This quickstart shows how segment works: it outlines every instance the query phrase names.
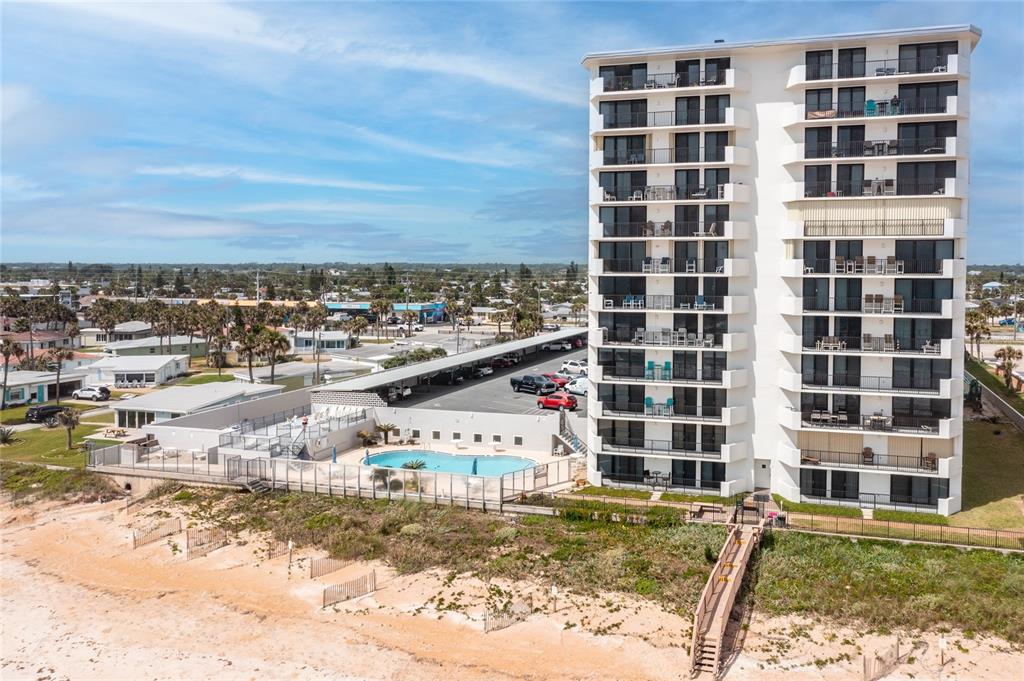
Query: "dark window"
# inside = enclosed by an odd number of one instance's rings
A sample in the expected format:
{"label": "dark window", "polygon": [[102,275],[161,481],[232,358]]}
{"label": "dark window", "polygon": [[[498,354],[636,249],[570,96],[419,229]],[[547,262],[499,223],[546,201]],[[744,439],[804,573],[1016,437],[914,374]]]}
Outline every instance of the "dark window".
{"label": "dark window", "polygon": [[680,87],[687,87],[699,85],[701,80],[700,63],[700,59],[693,59],[689,60],[680,60],[676,61],[676,70],[679,80]]}
{"label": "dark window", "polygon": [[957,95],[957,81],[947,81],[943,82],[910,84],[899,85],[899,105],[902,113],[942,113],[946,111],[947,97]]}
{"label": "dark window", "polygon": [[719,123],[724,123],[726,118],[726,110],[730,105],[730,95],[717,95],[715,96],[707,96],[705,99],[705,122],[710,124]]}
{"label": "dark window", "polygon": [[838,50],[838,78],[846,78],[861,77],[865,76],[866,48],[846,48]]}
{"label": "dark window", "polygon": [[628,65],[602,66],[599,70],[599,75],[604,80],[604,91],[630,90],[643,87],[647,79],[647,64],[632,64]]}
{"label": "dark window", "polygon": [[676,98],[675,105],[675,125],[695,125],[700,123],[700,96],[682,97]]}
{"label": "dark window", "polygon": [[846,87],[838,89],[838,116],[859,116],[864,115],[865,105],[865,87]]}
{"label": "dark window", "polygon": [[802,468],[800,471],[800,488],[802,496],[813,497],[825,497],[827,493],[827,470],[815,470]]}
{"label": "dark window", "polygon": [[807,90],[805,94],[805,108],[807,113],[818,111],[831,110],[833,105],[832,92],[830,87],[825,89],[815,89]]}
{"label": "dark window", "polygon": [[958,46],[956,41],[924,43],[900,45],[899,50],[899,71],[903,73],[920,73],[943,72],[948,69],[948,56],[957,54]]}
{"label": "dark window", "polygon": [[818,50],[805,52],[805,60],[806,80],[812,80],[829,79],[833,77],[832,64],[832,50]]}
{"label": "dark window", "polygon": [[603,102],[600,105],[600,112],[603,118],[603,124],[605,129],[637,127],[643,127],[648,124],[647,105],[647,100],[624,100],[620,101]]}
{"label": "dark window", "polygon": [[612,136],[604,138],[604,156],[603,160],[606,165],[635,164],[649,162],[656,162],[652,159],[647,159],[645,147],[646,138],[642,135],[632,136]]}
{"label": "dark window", "polygon": [[832,129],[829,127],[814,127],[805,129],[804,135],[805,153],[805,158],[826,158],[832,156]]}
{"label": "dark window", "polygon": [[948,490],[949,484],[948,479],[932,478],[914,476],[892,475],[890,479],[890,502],[897,504],[908,504],[937,506],[938,499],[948,498]]}
{"label": "dark window", "polygon": [[897,171],[896,194],[901,195],[914,195],[943,194],[945,190],[945,180],[956,176],[956,161],[941,161],[939,162],[897,163]]}
{"label": "dark window", "polygon": [[859,499],[859,473],[851,471],[832,471],[831,490],[831,497],[838,499],[855,500]]}

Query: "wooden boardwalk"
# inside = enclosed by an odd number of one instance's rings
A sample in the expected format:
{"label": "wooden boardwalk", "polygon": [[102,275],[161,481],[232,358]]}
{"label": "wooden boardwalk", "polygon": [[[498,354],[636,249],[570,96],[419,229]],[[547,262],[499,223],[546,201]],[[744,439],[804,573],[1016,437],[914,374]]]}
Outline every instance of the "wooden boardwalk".
{"label": "wooden boardwalk", "polygon": [[722,646],[731,611],[740,592],[747,566],[764,530],[763,522],[757,525],[738,524],[730,526],[730,532],[702,593],[695,612],[691,645],[691,679],[701,675],[716,679],[720,672],[722,663]]}

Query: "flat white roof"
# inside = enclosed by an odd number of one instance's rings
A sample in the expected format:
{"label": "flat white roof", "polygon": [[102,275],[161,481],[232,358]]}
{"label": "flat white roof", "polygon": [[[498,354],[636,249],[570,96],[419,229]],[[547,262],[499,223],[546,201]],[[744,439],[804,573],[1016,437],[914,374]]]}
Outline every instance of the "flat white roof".
{"label": "flat white roof", "polygon": [[106,357],[89,365],[89,370],[98,369],[131,370],[137,371],[142,370],[157,370],[175,361],[187,361],[188,355],[139,355],[137,356],[124,356]]}
{"label": "flat white roof", "polygon": [[[154,336],[138,339],[112,342],[105,345],[105,349],[112,350],[156,346],[162,345],[188,344],[190,337],[183,335],[171,336],[169,341],[167,337],[162,338]],[[192,339],[193,345],[203,344],[204,339],[195,335]]]}
{"label": "flat white roof", "polygon": [[[317,364],[295,361],[277,364],[274,371],[275,379],[293,376],[301,376],[315,374]],[[321,375],[331,372],[356,370],[361,368],[365,369],[370,368],[365,364],[336,360],[322,361],[320,365]],[[253,367],[253,377],[260,379],[269,378],[271,373],[271,366]],[[248,369],[243,367],[232,370],[232,375],[248,380]]]}
{"label": "flat white roof", "polygon": [[[7,382],[7,387],[19,386],[43,383],[53,383],[56,379],[56,372],[45,372],[22,370],[11,370],[8,375]],[[61,378],[62,383],[67,379],[81,378],[83,374],[80,372],[69,372],[61,371]]]}
{"label": "flat white roof", "polygon": [[980,37],[982,33],[980,29],[972,24],[941,25],[939,26],[829,34],[813,36],[765,40],[716,42],[699,44],[589,53],[581,61],[586,66],[589,61],[630,57],[647,57],[680,53],[729,50],[841,41],[894,38],[910,38],[945,33],[955,33],[970,32]]}
{"label": "flat white roof", "polygon": [[230,399],[244,395],[253,397],[263,396],[282,391],[283,387],[278,385],[255,385],[244,383],[225,382],[223,383],[211,383],[192,386],[176,386],[152,392],[132,399],[111,404],[112,409],[123,411],[145,411],[187,414],[218,405]]}

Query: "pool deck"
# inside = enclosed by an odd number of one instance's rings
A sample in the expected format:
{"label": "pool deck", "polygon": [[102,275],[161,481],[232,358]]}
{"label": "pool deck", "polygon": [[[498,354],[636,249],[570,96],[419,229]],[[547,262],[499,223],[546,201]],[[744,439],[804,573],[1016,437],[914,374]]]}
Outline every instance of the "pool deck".
{"label": "pool deck", "polygon": [[402,444],[393,441],[387,445],[380,444],[375,446],[357,448],[338,453],[337,463],[354,464],[362,463],[368,449],[370,456],[392,451],[414,451],[421,450],[461,456],[511,456],[529,459],[539,464],[544,464],[566,459],[563,457],[554,456],[549,452],[540,452],[519,447],[502,446],[497,452],[492,445],[469,444],[463,443],[457,445],[451,442],[434,441],[420,442],[414,445]]}

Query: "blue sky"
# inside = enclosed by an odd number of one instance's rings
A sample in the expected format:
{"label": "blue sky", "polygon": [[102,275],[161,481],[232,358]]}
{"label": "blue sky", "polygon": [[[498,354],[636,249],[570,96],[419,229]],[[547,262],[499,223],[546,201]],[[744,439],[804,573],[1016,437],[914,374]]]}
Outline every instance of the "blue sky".
{"label": "blue sky", "polygon": [[201,262],[296,261],[543,262],[585,258],[587,79],[579,58],[590,51],[890,28],[972,22],[985,32],[972,60],[972,208],[968,258],[972,263],[1024,261],[1024,133],[1024,12],[1021,3],[453,3],[3,3],[2,8],[2,259],[6,261]]}

